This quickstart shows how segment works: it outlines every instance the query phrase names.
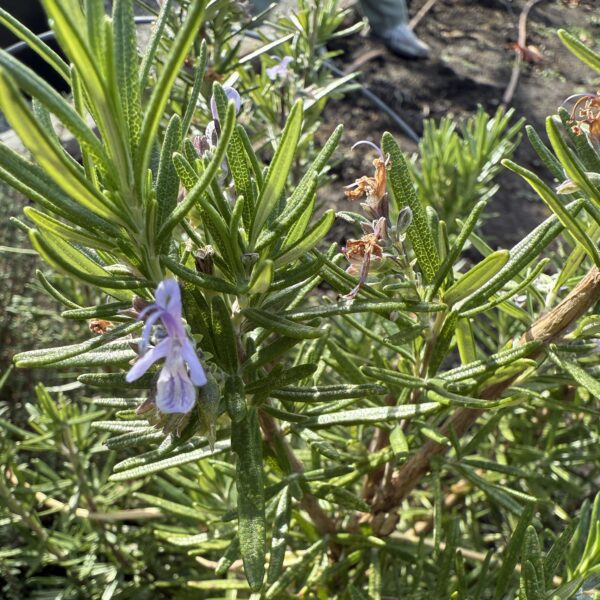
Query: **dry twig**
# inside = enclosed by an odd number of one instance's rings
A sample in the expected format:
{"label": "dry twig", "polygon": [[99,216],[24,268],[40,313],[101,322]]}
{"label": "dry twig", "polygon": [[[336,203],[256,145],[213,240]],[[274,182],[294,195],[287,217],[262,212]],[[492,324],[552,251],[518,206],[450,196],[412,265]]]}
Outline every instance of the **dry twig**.
{"label": "dry twig", "polygon": [[415,15],[409,22],[409,26],[413,29],[417,28],[416,27],[423,18],[430,10],[435,4],[438,0],[427,0],[424,4]]}
{"label": "dry twig", "polygon": [[542,0],[529,0],[523,8],[519,17],[518,34],[518,40],[515,46],[515,57],[510,80],[503,96],[502,102],[505,106],[511,102],[517,87],[525,52],[529,49],[526,44],[527,33],[526,35],[527,20],[529,13],[535,4]]}

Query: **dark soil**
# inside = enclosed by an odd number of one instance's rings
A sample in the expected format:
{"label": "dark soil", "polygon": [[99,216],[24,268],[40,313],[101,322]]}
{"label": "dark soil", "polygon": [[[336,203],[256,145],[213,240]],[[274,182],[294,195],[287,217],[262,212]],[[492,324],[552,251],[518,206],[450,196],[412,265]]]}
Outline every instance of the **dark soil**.
{"label": "dark soil", "polygon": [[[458,118],[472,114],[480,103],[491,114],[500,105],[511,74],[515,52],[508,45],[517,40],[517,23],[525,0],[438,0],[414,30],[432,49],[431,58],[421,61],[412,61],[396,57],[387,51],[363,65],[360,81],[383,100],[420,135],[424,118],[438,118],[450,114]],[[600,2],[596,0],[581,0],[572,7],[561,0],[542,0],[531,10],[527,23],[527,43],[540,49],[544,59],[538,64],[524,63],[515,95],[509,105],[544,137],[544,120],[571,94],[583,91],[594,91],[600,84],[597,75],[571,55],[562,45],[555,31],[563,27],[593,48],[600,46]],[[493,244],[506,246],[514,244],[547,214],[545,206],[519,177],[505,171],[499,178],[500,188],[487,210],[496,215],[486,222],[485,230]],[[360,139],[379,140],[384,130],[390,130],[400,140],[405,151],[412,152],[417,148],[388,116],[377,111],[369,101],[355,90],[339,101],[330,101],[325,112],[326,129],[341,121],[346,127],[343,143],[348,146]],[[364,35],[338,41],[337,48],[345,51],[337,64],[343,68],[381,46]],[[349,183],[362,174],[369,173],[372,156],[357,152],[346,158],[338,172],[340,182]],[[516,153],[516,161],[550,180],[525,137]],[[424,0],[415,0],[410,7],[411,16],[424,4]],[[336,191],[338,207],[343,195]]]}

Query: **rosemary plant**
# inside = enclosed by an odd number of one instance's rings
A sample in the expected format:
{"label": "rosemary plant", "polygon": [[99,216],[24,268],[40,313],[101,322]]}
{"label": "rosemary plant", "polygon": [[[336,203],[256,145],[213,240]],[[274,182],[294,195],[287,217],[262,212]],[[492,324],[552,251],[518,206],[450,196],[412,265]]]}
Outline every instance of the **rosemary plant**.
{"label": "rosemary plant", "polygon": [[[553,213],[512,249],[493,251],[474,231],[487,202],[485,196],[450,223],[420,202],[406,159],[393,135],[383,134],[373,173],[349,185],[337,211],[362,231],[342,249],[321,247],[337,212],[315,210],[318,182],[342,135],[339,127],[301,173],[292,173],[305,123],[302,98],[289,109],[271,161],[263,165],[238,117],[248,107],[232,85],[202,84],[210,53],[202,38],[213,1],[181,3],[183,23],[158,60],[162,39],[138,53],[132,1],[116,0],[111,18],[105,15],[103,0],[42,0],[68,63],[38,41],[34,46],[72,88],[69,101],[6,53],[0,52],[0,108],[31,154],[32,161],[0,145],[0,178],[33,201],[17,224],[47,264],[91,290],[85,305],[43,278],[44,289],[64,306],[63,324],[87,321],[92,334],[81,343],[34,349],[14,356],[16,366],[78,371],[79,397],[37,386],[26,429],[3,419],[0,571],[7,597],[322,598],[569,598],[595,587],[600,570],[600,495],[594,499],[598,474],[599,318],[595,308],[600,297],[598,95],[588,93],[547,121],[548,147],[532,129],[527,134],[557,185],[507,160],[503,163],[533,187]],[[63,150],[51,122],[60,120],[80,143],[81,164]],[[568,34],[560,34],[568,48],[600,73],[600,58]],[[195,80],[185,102],[178,102],[183,64],[192,56]],[[483,257],[463,274],[454,267],[468,243]],[[206,132],[191,130],[197,118],[211,124]],[[347,210],[352,199],[362,199],[361,210]],[[158,22],[173,8],[167,0]],[[446,230],[457,225],[458,234],[451,240]]]}

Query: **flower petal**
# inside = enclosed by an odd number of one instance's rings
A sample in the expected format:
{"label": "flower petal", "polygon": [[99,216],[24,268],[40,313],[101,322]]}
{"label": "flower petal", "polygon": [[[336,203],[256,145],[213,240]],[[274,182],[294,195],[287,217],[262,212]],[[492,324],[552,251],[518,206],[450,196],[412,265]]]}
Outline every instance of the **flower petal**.
{"label": "flower petal", "polygon": [[158,380],[157,385],[156,405],[159,410],[164,413],[188,413],[193,407],[196,400],[196,391],[185,369],[185,365],[181,359],[173,363],[169,361],[164,365]]}
{"label": "flower petal", "polygon": [[[235,105],[236,113],[239,113],[241,106],[241,99],[240,95],[234,87],[226,86],[222,88],[224,92],[227,97],[228,101],[233,100]],[[210,107],[212,116],[215,121],[219,121],[219,116],[217,108],[216,101],[213,94],[210,100]]]}
{"label": "flower petal", "polygon": [[140,377],[157,361],[165,357],[171,352],[172,340],[167,338],[139,357],[126,376],[126,381],[131,382],[136,380]]}
{"label": "flower petal", "polygon": [[183,358],[187,364],[189,369],[192,382],[197,386],[202,386],[207,383],[207,379],[201,363],[190,341],[186,339],[182,346],[181,353]]}
{"label": "flower petal", "polygon": [[158,286],[155,293],[156,303],[159,307],[168,312],[174,317],[181,318],[181,295],[179,285],[175,279],[165,279]]}
{"label": "flower petal", "polygon": [[140,353],[145,354],[148,348],[149,344],[151,330],[155,322],[161,317],[162,311],[155,306],[156,311],[147,318],[142,332],[140,347]]}
{"label": "flower petal", "polygon": [[207,125],[205,132],[205,137],[210,147],[215,147],[218,141],[218,136],[216,128],[214,121],[210,121]]}
{"label": "flower petal", "polygon": [[598,97],[597,94],[591,93],[592,92],[589,92],[585,93],[580,93],[571,95],[562,101],[561,106],[575,99],[588,98],[593,98],[591,99]]}
{"label": "flower petal", "polygon": [[148,305],[140,311],[137,315],[137,320],[141,320],[145,319],[148,314],[153,311],[157,310],[158,308],[156,304],[153,303]]}
{"label": "flower petal", "polygon": [[374,143],[368,140],[358,140],[351,148],[351,150],[354,150],[357,146],[362,145],[367,145],[371,147],[377,151],[381,159],[381,160],[385,161],[385,157],[381,148]]}

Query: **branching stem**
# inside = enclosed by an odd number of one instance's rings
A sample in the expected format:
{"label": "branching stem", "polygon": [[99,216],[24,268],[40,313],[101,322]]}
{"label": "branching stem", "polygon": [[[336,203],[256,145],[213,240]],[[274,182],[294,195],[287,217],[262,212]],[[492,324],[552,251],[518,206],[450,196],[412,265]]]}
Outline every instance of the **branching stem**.
{"label": "branching stem", "polygon": [[[533,323],[520,339],[519,345],[531,341],[537,341],[547,345],[558,337],[600,300],[600,270],[594,266],[589,272],[559,305]],[[448,447],[429,440],[423,445],[421,449],[398,470],[394,474],[373,506],[374,523],[377,516],[392,511],[402,502],[428,472],[433,458],[446,452]],[[463,436],[483,413],[483,409],[460,408],[442,425],[441,434],[446,436],[452,431],[457,439]],[[519,375],[515,375],[510,378],[483,389],[479,396],[483,399],[497,399]],[[536,358],[544,351],[542,347],[533,351],[528,358]]]}

